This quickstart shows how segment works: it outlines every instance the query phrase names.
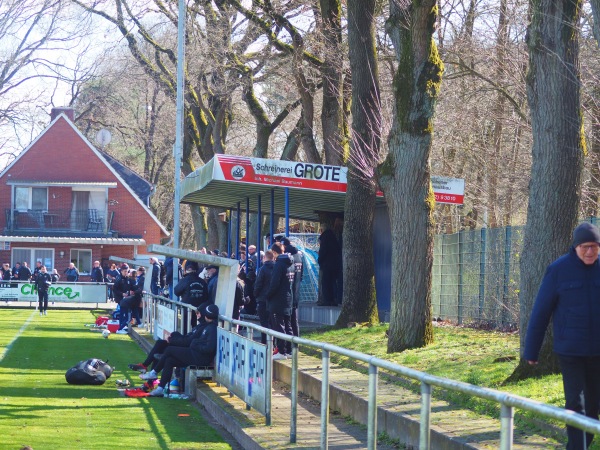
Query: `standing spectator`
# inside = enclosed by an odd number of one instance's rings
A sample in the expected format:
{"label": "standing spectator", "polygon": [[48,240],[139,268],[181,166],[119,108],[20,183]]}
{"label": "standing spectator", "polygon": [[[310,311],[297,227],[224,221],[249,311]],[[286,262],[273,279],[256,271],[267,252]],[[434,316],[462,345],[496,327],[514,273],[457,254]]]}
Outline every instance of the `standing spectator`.
{"label": "standing spectator", "polygon": [[[254,286],[254,295],[256,299],[257,307],[257,313],[259,317],[260,325],[265,328],[270,328],[269,314],[267,307],[267,300],[266,293],[270,285],[274,264],[274,252],[271,250],[267,250],[264,255],[263,260],[263,264],[258,271],[258,274]],[[262,333],[261,336],[261,342],[266,345],[266,334]]]}
{"label": "standing spectator", "polygon": [[[600,265],[598,258],[600,247],[600,229],[589,223],[583,223],[574,229],[572,246],[567,254],[560,257],[548,266],[533,306],[526,336],[523,357],[531,366],[537,364],[540,350],[549,321],[553,318],[553,350],[558,356],[562,374],[565,399],[565,409],[583,414],[595,420],[599,419],[600,391],[600,303],[598,299],[600,295]],[[567,424],[568,450],[589,448],[594,435]]]}
{"label": "standing spectator", "polygon": [[336,290],[337,283],[342,271],[342,254],[341,247],[334,233],[331,229],[327,229],[319,237],[320,246],[319,250],[318,263],[322,273],[321,287],[322,289],[322,299],[318,304],[321,306],[334,306],[341,302],[342,299],[336,299]]}
{"label": "standing spectator", "polygon": [[[187,261],[185,268],[185,273],[183,277],[175,287],[174,290],[175,295],[181,298],[182,302],[198,307],[208,300],[208,286],[206,281],[200,278],[198,273],[199,267],[198,263],[194,261]],[[191,318],[191,324],[192,328],[196,326],[197,320],[195,313]]]}
{"label": "standing spectator", "polygon": [[31,271],[28,266],[27,262],[23,261],[22,265],[21,266],[18,271],[18,276],[20,281],[28,281],[30,280],[32,275]]}
{"label": "standing spectator", "polygon": [[[142,297],[146,270],[143,266],[137,269],[137,276],[134,282],[130,282],[130,289],[129,296],[123,298],[120,302],[120,327],[116,334],[128,334],[128,325],[137,326],[141,324],[141,320],[139,308],[142,301]],[[131,314],[131,324],[129,322]]]}
{"label": "standing spectator", "polygon": [[[272,330],[292,336],[291,320],[292,298],[292,293],[291,288],[293,280],[293,263],[290,255],[283,253],[282,243],[275,243],[271,248],[274,253],[278,255],[273,269],[271,281],[266,294],[268,307],[271,318],[272,326]],[[291,343],[285,340],[277,339],[277,348],[278,352],[272,357],[275,359],[287,359],[287,354],[291,353]]]}
{"label": "standing spectator", "polygon": [[67,277],[67,281],[71,282],[75,282],[78,281],[79,275],[78,269],[76,268],[74,263],[72,261],[64,272],[65,273]]}
{"label": "standing spectator", "polygon": [[98,261],[94,261],[92,269],[90,275],[90,280],[91,282],[102,283],[104,282],[104,275],[103,270],[100,266],[100,262]]}
{"label": "standing spectator", "polygon": [[35,282],[37,288],[38,294],[38,303],[40,314],[40,316],[47,315],[48,301],[48,290],[52,283],[51,281],[51,277],[44,265],[41,265],[37,276]]}
{"label": "standing spectator", "polygon": [[218,275],[219,267],[216,265],[210,265],[206,267],[206,274],[208,278],[208,301],[213,304],[216,302],[216,295],[217,289]]}
{"label": "standing spectator", "polygon": [[53,269],[51,275],[51,279],[52,283],[56,283],[59,281],[60,277],[60,276],[58,273],[57,269]]}
{"label": "standing spectator", "polygon": [[11,280],[12,278],[12,272],[10,268],[10,264],[6,263],[3,264],[2,273],[2,280],[7,281]]}
{"label": "standing spectator", "polygon": [[22,265],[18,262],[16,262],[15,265],[12,270],[12,279],[14,280],[18,280],[19,278],[18,279],[19,274],[18,273],[21,266]]}
{"label": "standing spectator", "polygon": [[160,266],[157,258],[151,257],[149,261],[152,266],[151,281],[150,285],[151,289],[151,293],[154,295],[159,295],[160,289]]}
{"label": "standing spectator", "polygon": [[290,254],[293,261],[294,273],[292,287],[292,299],[291,326],[293,335],[299,337],[299,327],[298,310],[300,295],[300,287],[303,275],[303,254],[296,247],[292,245],[288,238],[283,238],[281,242],[285,247],[285,251]]}
{"label": "standing spectator", "polygon": [[109,284],[108,287],[108,294],[109,300],[115,301],[114,300],[114,283],[116,279],[119,275],[119,270],[118,272],[117,268],[115,263],[111,264],[110,268],[106,273],[106,279]]}
{"label": "standing spectator", "polygon": [[125,296],[129,294],[130,288],[129,267],[127,264],[123,264],[120,268],[120,274],[115,278],[113,288],[114,300],[118,305]]}
{"label": "standing spectator", "polygon": [[41,269],[42,264],[41,261],[37,260],[35,266],[31,279],[32,282],[35,282],[39,273]]}

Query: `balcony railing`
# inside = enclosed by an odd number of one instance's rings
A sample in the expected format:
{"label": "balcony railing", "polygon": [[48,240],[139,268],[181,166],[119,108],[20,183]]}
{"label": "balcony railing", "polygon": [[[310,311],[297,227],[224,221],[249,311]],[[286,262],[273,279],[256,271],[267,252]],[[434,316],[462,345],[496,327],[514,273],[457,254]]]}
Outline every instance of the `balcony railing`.
{"label": "balcony railing", "polygon": [[6,232],[19,232],[34,231],[41,232],[45,231],[60,232],[69,232],[103,234],[106,234],[106,225],[104,213],[95,209],[74,210],[66,209],[42,210],[17,210],[5,209],[6,228]]}

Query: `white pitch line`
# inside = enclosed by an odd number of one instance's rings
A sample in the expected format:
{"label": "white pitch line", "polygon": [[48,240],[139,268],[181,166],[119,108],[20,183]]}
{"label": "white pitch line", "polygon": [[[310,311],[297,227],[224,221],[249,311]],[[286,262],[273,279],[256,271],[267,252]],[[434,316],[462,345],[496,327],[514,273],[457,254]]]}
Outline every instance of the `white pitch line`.
{"label": "white pitch line", "polygon": [[15,342],[20,336],[24,331],[33,318],[36,312],[35,310],[34,310],[27,320],[22,326],[14,337],[10,342],[4,349],[0,355],[0,362],[3,362],[2,361]]}

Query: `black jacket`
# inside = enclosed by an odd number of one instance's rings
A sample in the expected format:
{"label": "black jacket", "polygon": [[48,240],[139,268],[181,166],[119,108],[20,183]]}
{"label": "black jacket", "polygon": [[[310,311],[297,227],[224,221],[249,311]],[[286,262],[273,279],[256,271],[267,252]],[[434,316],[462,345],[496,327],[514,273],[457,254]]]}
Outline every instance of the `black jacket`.
{"label": "black jacket", "polygon": [[192,272],[185,275],[174,288],[174,294],[179,297],[181,297],[181,301],[195,306],[199,306],[208,300],[208,286],[206,281],[200,278],[196,272]]}
{"label": "black jacket", "polygon": [[178,332],[174,332],[170,335],[169,340],[169,345],[180,347],[189,347],[194,339],[200,338],[202,334],[203,329],[209,324],[202,319],[188,334],[184,335]]}
{"label": "black jacket", "polygon": [[31,271],[28,267],[22,266],[21,266],[18,272],[18,279],[22,281],[29,281],[32,275]]}
{"label": "black jacket", "polygon": [[2,276],[3,274],[2,279],[6,281],[7,280],[11,280],[12,278],[12,273],[11,269],[6,269],[5,271],[4,269]]}
{"label": "black jacket", "polygon": [[288,254],[282,254],[277,257],[274,267],[270,284],[266,294],[267,298],[267,307],[269,312],[278,314],[291,315],[292,301],[292,293],[291,288],[293,280],[293,265],[291,256]]}
{"label": "black jacket", "polygon": [[131,290],[130,277],[123,277],[120,273],[114,281],[113,290],[116,303],[120,303],[124,296],[129,295],[129,291]]}
{"label": "black jacket", "polygon": [[293,307],[298,307],[299,302],[300,298],[300,289],[301,283],[303,276],[303,257],[302,252],[298,251],[296,247],[290,246],[286,247],[291,255],[293,261],[294,271],[294,275],[292,287]]}
{"label": "black jacket", "polygon": [[266,294],[271,282],[274,265],[275,263],[272,261],[267,261],[260,267],[254,286],[254,295],[256,298],[257,303],[267,303],[267,298]]}
{"label": "black jacket", "polygon": [[190,347],[194,355],[194,363],[198,366],[209,366],[213,364],[217,349],[217,321],[213,321],[206,324],[206,326],[200,331],[200,336],[192,340]]}
{"label": "black jacket", "polygon": [[104,282],[104,276],[103,269],[100,267],[93,267],[91,271],[90,277],[90,281],[93,282]]}
{"label": "black jacket", "polygon": [[35,281],[35,284],[39,292],[43,292],[47,291],[51,284],[51,276],[48,272],[44,273],[39,271]]}

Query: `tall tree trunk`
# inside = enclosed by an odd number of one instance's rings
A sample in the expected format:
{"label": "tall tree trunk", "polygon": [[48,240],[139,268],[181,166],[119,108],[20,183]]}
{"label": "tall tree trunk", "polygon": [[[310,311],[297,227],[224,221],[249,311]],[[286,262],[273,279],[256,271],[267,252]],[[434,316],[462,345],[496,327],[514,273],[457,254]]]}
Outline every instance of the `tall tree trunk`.
{"label": "tall tree trunk", "polygon": [[341,144],[342,114],[342,74],[343,68],[341,18],[341,0],[320,0],[320,6],[322,18],[322,33],[326,47],[321,70],[323,82],[323,100],[321,118],[323,137],[323,146],[326,165],[343,165],[343,157]]}
{"label": "tall tree trunk", "polygon": [[[521,355],[524,348],[524,342],[534,300],[547,265],[569,249],[573,229],[577,223],[585,145],[580,105],[578,23],[581,0],[530,0],[531,23],[528,30],[529,68],[527,79],[527,93],[530,107],[533,139],[531,176],[527,222],[521,261],[520,305]],[[538,365],[534,368],[522,360],[511,376],[512,380],[536,374],[556,372],[558,367],[551,350],[552,342],[550,330],[544,342]]]}
{"label": "tall tree trunk", "polygon": [[[502,159],[503,126],[506,97],[503,93],[497,92],[494,109],[493,152],[489,160],[488,182],[489,210],[489,226],[493,228],[501,226],[500,208],[498,192],[499,176],[500,175],[499,164]],[[496,76],[497,83],[502,84],[505,77],[506,53],[506,48],[508,36],[507,9],[507,0],[500,0],[500,4],[498,24],[498,32],[496,44],[496,53],[497,57]]]}
{"label": "tall tree trunk", "polygon": [[398,66],[394,81],[394,118],[388,141],[389,151],[386,161],[378,168],[389,211],[392,235],[392,259],[398,267],[392,274],[391,316],[387,351],[392,352],[424,346],[433,341],[431,294],[434,231],[433,214],[435,199],[431,185],[429,160],[431,150],[435,104],[440,88],[443,71],[443,65],[432,37],[437,16],[436,0],[416,0],[401,2],[390,0],[390,15],[386,27],[394,45]]}
{"label": "tall tree trunk", "polygon": [[374,274],[374,256],[372,250],[372,236],[376,191],[374,172],[378,159],[381,135],[381,114],[378,66],[376,54],[374,13],[375,9],[375,0],[348,0],[348,34],[349,56],[352,75],[352,131],[351,154],[348,166],[348,183],[345,206],[343,241],[343,275],[344,285],[342,309],[336,325],[344,326],[349,322],[378,322]]}

